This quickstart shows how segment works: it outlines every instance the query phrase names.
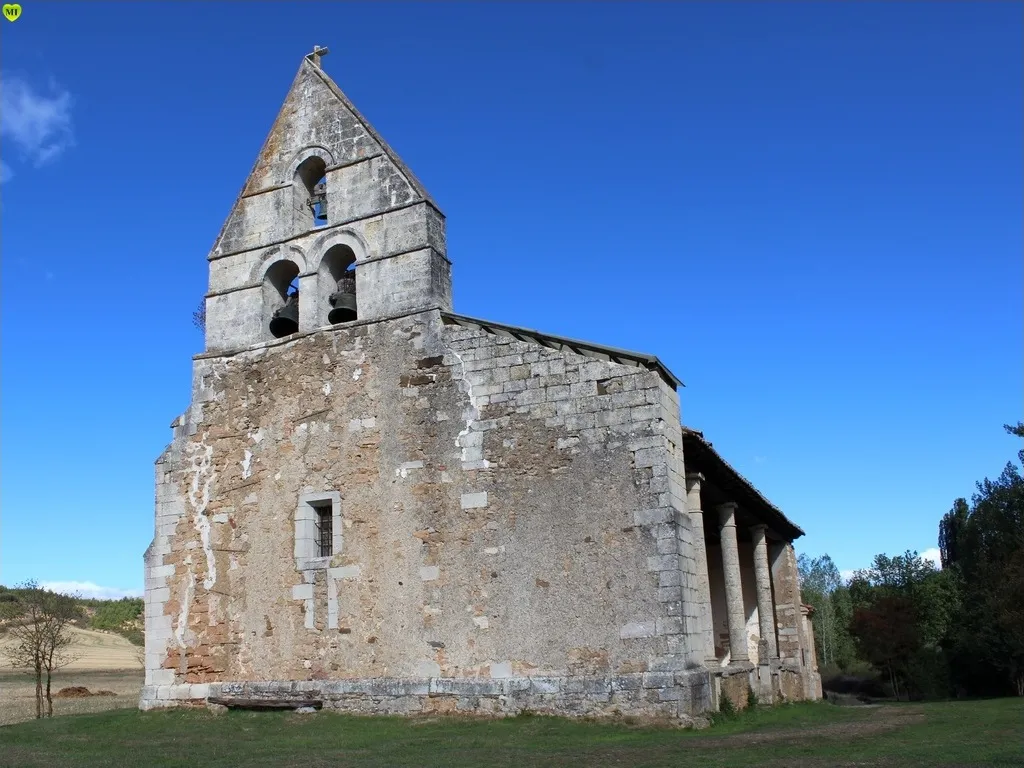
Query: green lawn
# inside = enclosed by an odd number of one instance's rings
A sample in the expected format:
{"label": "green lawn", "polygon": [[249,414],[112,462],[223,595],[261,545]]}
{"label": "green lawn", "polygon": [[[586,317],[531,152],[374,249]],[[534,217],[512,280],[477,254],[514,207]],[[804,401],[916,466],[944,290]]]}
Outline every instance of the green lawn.
{"label": "green lawn", "polygon": [[312,768],[323,766],[626,766],[633,768],[660,766],[916,766],[1024,766],[1024,698],[966,702],[888,705],[872,708],[844,708],[822,703],[792,705],[756,711],[701,731],[635,727],[534,716],[489,721],[440,718],[419,719],[351,717],[330,713],[315,714],[232,712],[217,718],[203,711],[138,712],[118,709],[100,714],[75,715],[0,727],[0,766],[290,766]]}

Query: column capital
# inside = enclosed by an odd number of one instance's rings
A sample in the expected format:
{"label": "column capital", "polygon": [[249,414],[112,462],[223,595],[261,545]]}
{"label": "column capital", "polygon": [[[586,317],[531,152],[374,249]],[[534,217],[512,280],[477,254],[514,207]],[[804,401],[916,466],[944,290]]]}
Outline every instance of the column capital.
{"label": "column capital", "polygon": [[719,517],[720,527],[735,527],[735,512],[738,507],[737,502],[725,502],[716,507]]}
{"label": "column capital", "polygon": [[698,473],[687,473],[685,476],[685,488],[687,500],[687,507],[691,513],[699,513],[701,510],[701,485],[704,478],[702,474]]}
{"label": "column capital", "polygon": [[764,523],[757,523],[757,524],[750,526],[750,531],[753,532],[763,532],[767,531],[768,525]]}

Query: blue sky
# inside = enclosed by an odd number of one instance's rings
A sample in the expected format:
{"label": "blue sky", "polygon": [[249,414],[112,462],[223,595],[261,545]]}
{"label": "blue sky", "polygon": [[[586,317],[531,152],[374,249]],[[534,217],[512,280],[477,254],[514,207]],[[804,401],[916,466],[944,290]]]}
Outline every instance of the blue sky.
{"label": "blue sky", "polygon": [[939,517],[982,476],[996,476],[1018,448],[1000,427],[1024,411],[1022,272],[1022,3],[727,3],[589,4],[23,3],[18,22],[0,21],[2,84],[2,326],[0,583],[32,578],[106,595],[142,589],[142,555],[152,536],[154,461],[171,437],[169,424],[188,404],[191,355],[202,350],[190,316],[206,287],[206,256],[249,170],[304,54],[317,44],[331,47],[323,66],[432,192],[446,214],[457,312],[657,354],[688,385],[681,392],[683,418],[808,532],[796,545],[809,554],[829,553],[843,570],[867,565],[875,553],[934,548]]}

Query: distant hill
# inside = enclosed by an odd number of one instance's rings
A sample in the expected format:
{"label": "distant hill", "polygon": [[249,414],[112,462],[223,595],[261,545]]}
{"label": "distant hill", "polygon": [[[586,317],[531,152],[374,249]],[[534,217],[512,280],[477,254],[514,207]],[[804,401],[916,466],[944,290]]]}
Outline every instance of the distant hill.
{"label": "distant hill", "polygon": [[144,645],[144,600],[140,598],[125,597],[118,600],[82,599],[77,602],[82,606],[85,623],[82,628],[111,631],[121,635],[133,644],[140,646]]}
{"label": "distant hill", "polygon": [[[72,627],[73,642],[69,650],[75,660],[64,669],[70,671],[143,669],[142,647],[132,644],[123,636],[109,632]],[[0,674],[11,668],[5,651],[7,640],[0,634]]]}
{"label": "distant hill", "polygon": [[[128,597],[116,600],[107,600],[91,598],[81,598],[76,601],[80,611],[76,626],[82,630],[96,630],[114,633],[121,636],[130,643],[141,647],[144,643],[144,602],[142,598]],[[20,587],[11,588],[0,585],[0,603],[18,603],[27,590]]]}

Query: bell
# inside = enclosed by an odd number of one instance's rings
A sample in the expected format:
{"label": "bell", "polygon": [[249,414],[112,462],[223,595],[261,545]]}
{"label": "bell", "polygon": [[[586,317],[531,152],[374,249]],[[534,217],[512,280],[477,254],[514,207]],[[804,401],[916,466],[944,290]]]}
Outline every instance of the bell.
{"label": "bell", "polygon": [[307,200],[307,204],[313,212],[316,219],[322,221],[327,221],[327,210],[326,183],[317,183],[314,187],[311,197]]}
{"label": "bell", "polygon": [[346,288],[335,293],[330,296],[330,302],[333,307],[328,315],[328,323],[334,324],[351,321],[357,319],[357,305],[355,293]]}
{"label": "bell", "polygon": [[269,329],[274,337],[279,338],[295,333],[299,330],[298,320],[299,316],[298,293],[294,293],[288,297],[284,306],[275,311],[269,324]]}

